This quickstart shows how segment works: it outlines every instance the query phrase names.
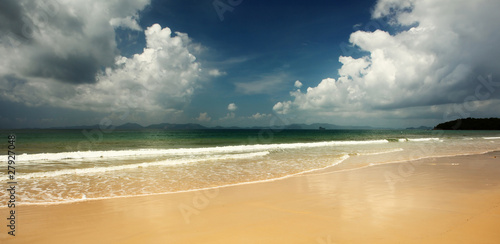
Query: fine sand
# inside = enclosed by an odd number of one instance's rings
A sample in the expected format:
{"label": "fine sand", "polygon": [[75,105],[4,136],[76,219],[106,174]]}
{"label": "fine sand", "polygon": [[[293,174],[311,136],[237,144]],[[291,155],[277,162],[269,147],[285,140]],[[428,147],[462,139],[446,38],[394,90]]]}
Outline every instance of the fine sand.
{"label": "fine sand", "polygon": [[42,206],[16,206],[16,237],[7,236],[6,220],[8,208],[0,208],[1,223],[0,243],[63,243],[67,244],[88,243],[276,243],[316,243],[320,244],[351,243],[500,243],[500,151],[481,155],[446,157],[372,166],[354,170],[334,171],[327,169],[274,181],[226,187],[220,189],[150,196],[89,201],[76,203]]}

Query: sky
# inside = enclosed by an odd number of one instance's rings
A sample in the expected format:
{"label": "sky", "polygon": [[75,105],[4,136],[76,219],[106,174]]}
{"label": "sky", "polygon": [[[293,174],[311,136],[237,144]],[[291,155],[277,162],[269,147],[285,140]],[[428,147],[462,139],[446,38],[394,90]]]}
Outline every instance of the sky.
{"label": "sky", "polygon": [[263,1],[237,0],[40,0],[2,0],[0,9],[0,128],[42,128],[79,125],[139,123],[144,126],[159,123],[196,123],[208,126],[268,126],[299,123],[322,123],[393,128],[432,126],[445,121],[469,117],[500,117],[500,17],[496,12],[500,7],[500,0],[360,0],[346,1],[320,0],[298,1],[271,0]]}

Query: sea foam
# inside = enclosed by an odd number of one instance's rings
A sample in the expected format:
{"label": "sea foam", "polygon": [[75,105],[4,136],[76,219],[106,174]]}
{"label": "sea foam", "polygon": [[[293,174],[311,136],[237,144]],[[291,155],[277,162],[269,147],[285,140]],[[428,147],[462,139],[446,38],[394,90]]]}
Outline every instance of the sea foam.
{"label": "sea foam", "polygon": [[198,158],[190,159],[183,159],[167,160],[152,162],[132,164],[103,167],[82,168],[76,169],[67,169],[45,172],[39,172],[23,174],[16,177],[19,179],[29,179],[33,178],[54,177],[64,175],[77,175],[92,174],[131,169],[143,168],[155,166],[170,166],[182,164],[195,163],[204,161],[215,160],[241,159],[245,159],[257,157],[262,157],[268,155],[269,151],[260,152],[239,154],[213,155]]}
{"label": "sea foam", "polygon": [[289,149],[308,148],[334,146],[352,145],[375,144],[388,143],[388,140],[367,140],[365,141],[328,141],[322,142],[300,143],[276,144],[265,144],[247,145],[229,146],[215,147],[193,148],[165,149],[147,149],[125,150],[95,151],[62,152],[58,153],[25,154],[19,155],[17,162],[42,161],[65,160],[78,160],[122,157],[143,157],[156,156],[179,155],[211,155],[216,154],[239,153],[259,151],[277,150],[282,149]]}

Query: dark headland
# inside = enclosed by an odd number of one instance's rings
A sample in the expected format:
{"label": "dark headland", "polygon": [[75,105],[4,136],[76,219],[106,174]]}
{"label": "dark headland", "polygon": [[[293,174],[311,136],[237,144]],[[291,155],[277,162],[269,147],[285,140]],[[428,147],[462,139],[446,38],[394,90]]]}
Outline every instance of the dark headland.
{"label": "dark headland", "polygon": [[464,119],[459,119],[442,123],[434,127],[434,130],[500,130],[500,118],[466,118]]}

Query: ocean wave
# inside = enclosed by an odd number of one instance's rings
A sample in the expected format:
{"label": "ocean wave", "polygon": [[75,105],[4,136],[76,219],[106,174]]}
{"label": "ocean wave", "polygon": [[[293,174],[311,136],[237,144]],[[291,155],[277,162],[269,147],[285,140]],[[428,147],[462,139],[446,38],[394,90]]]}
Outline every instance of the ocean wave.
{"label": "ocean wave", "polygon": [[435,141],[443,141],[439,138],[387,138],[389,139],[385,139],[389,142],[409,142],[407,141],[414,142],[418,142]]}
{"label": "ocean wave", "polygon": [[432,141],[443,141],[439,138],[409,138],[406,140],[413,142],[417,142]]}
{"label": "ocean wave", "polygon": [[23,154],[18,156],[17,162],[43,161],[56,160],[77,160],[94,159],[120,157],[147,157],[167,155],[211,155],[216,154],[239,153],[258,151],[264,151],[280,149],[293,149],[334,146],[353,145],[374,144],[387,143],[387,140],[367,140],[365,141],[328,141],[322,142],[300,143],[276,144],[268,144],[246,145],[216,147],[194,148],[166,149],[147,149],[125,150],[95,151],[87,151],[52,153],[30,154]]}
{"label": "ocean wave", "polygon": [[[333,163],[327,166],[323,167],[306,170],[299,172],[273,178],[238,182],[238,183],[223,184],[216,186],[189,189],[183,190],[169,191],[153,193],[144,192],[135,194],[114,195],[110,196],[87,197],[87,192],[81,192],[78,198],[68,198],[63,196],[59,193],[55,194],[51,194],[50,199],[43,199],[43,200],[36,198],[31,199],[31,198],[24,196],[23,200],[21,204],[24,205],[54,205],[96,200],[111,199],[124,198],[142,196],[148,196],[161,195],[201,191],[214,190],[218,190],[224,188],[242,185],[246,185],[258,183],[269,182],[275,181],[297,176],[322,170],[338,165],[342,163],[349,158],[349,155],[343,153],[343,155],[335,159]],[[0,205],[0,210],[2,207]]]}
{"label": "ocean wave", "polygon": [[500,137],[483,137],[483,139],[490,140],[495,140],[500,139]]}
{"label": "ocean wave", "polygon": [[165,161],[141,163],[124,165],[104,167],[83,168],[75,169],[67,169],[45,172],[39,172],[23,174],[17,177],[19,179],[30,179],[35,178],[54,177],[64,175],[80,175],[102,173],[113,171],[117,171],[131,169],[143,168],[155,166],[170,166],[182,164],[194,163],[212,160],[246,159],[257,157],[262,157],[268,155],[269,151],[260,152],[239,154],[213,155],[207,157],[191,159],[163,160]]}

